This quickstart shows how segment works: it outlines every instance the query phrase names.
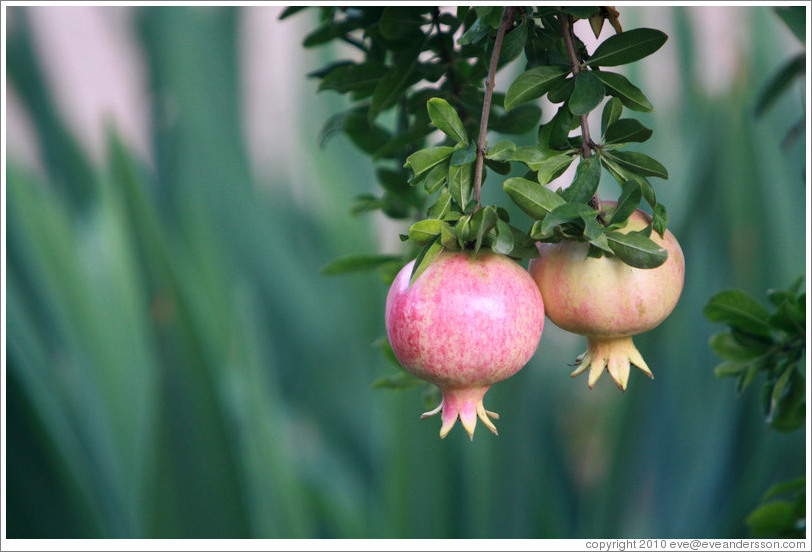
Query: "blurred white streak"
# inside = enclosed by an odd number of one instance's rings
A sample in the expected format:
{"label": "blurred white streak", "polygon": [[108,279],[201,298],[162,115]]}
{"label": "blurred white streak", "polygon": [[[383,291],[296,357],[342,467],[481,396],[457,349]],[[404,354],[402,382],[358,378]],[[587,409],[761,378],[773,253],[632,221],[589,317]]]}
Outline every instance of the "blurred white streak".
{"label": "blurred white streak", "polygon": [[[145,159],[149,159],[149,107],[144,64],[137,50],[131,23],[132,9],[127,7],[49,7],[28,7],[36,44],[49,90],[53,91],[59,112],[65,117],[65,122],[84,144],[93,161],[102,163],[105,153],[105,122],[113,121],[124,142]],[[16,141],[16,136],[9,135],[9,143]]]}

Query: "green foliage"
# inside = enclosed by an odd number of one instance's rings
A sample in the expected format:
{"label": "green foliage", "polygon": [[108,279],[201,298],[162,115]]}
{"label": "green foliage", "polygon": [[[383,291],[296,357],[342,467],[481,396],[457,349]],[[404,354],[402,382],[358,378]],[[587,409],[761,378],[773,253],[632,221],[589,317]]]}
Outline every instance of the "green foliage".
{"label": "green foliage", "polygon": [[802,477],[773,486],[765,495],[760,506],[748,516],[747,521],[752,538],[776,538],[783,539],[790,538],[801,539],[806,538],[806,477]]}
{"label": "green foliage", "polygon": [[[412,217],[417,209],[399,198],[411,196],[429,206],[451,198],[445,187],[426,199],[424,183],[410,187],[393,139],[378,151],[375,173],[340,127],[324,152],[313,141],[324,118],[348,107],[332,90],[284,106],[303,136],[277,134],[279,152],[300,156],[308,170],[294,176],[251,174],[241,129],[240,23],[255,12],[230,8],[133,8],[129,20],[151,83],[142,97],[151,106],[150,162],[109,138],[106,157],[97,164],[65,123],[66,113],[44,75],[25,19],[31,8],[9,8],[7,78],[33,127],[43,171],[28,171],[15,153],[20,137],[10,126],[7,174],[7,360],[5,420],[7,427],[7,529],[9,538],[600,538],[743,538],[748,533],[743,520],[758,504],[765,488],[803,472],[806,445],[802,430],[786,434],[760,431],[756,401],[736,400],[729,388],[714,381],[700,313],[710,294],[726,286],[758,289],[804,270],[804,180],[798,179],[807,148],[777,149],[793,102],[778,102],[755,123],[751,113],[764,72],[746,72],[722,95],[705,91],[699,70],[709,53],[690,50],[698,41],[691,7],[666,8],[678,72],[672,99],[639,120],[658,131],[644,151],[666,163],[675,185],[657,191],[674,212],[669,224],[690,257],[681,303],[659,330],[638,339],[650,363],[661,366],[655,385],[630,387],[624,396],[600,385],[593,391],[570,385],[567,374],[549,368],[570,361],[581,345],[549,324],[537,356],[524,371],[489,392],[489,407],[503,414],[506,423],[497,439],[451,435],[441,444],[414,410],[439,404],[436,387],[383,394],[370,391],[370,382],[384,372],[406,384],[379,341],[384,290],[373,273],[327,280],[318,273],[328,260],[349,251],[373,251],[372,221],[347,218],[352,196],[368,192],[383,205]],[[775,67],[791,55],[775,35],[781,24],[766,7],[750,7],[741,23],[751,45],[742,52],[748,67]],[[489,155],[539,160],[545,152],[527,136],[490,136]],[[531,67],[567,61],[560,51],[534,48],[546,40],[537,24],[524,53]],[[310,8],[279,25],[331,21],[333,8]],[[498,225],[528,226],[519,207],[497,207]],[[623,23],[630,28],[649,17],[633,6],[623,7]],[[410,253],[377,268],[389,282]],[[501,179],[491,172],[485,193],[502,194]],[[380,129],[394,123],[394,107],[375,120]],[[326,62],[332,53],[307,51],[309,63]],[[491,122],[517,111],[504,112],[497,93]],[[516,160],[506,178],[526,176]]]}
{"label": "green foliage", "polygon": [[[581,42],[571,33],[574,19],[588,19],[598,31],[607,17],[616,26],[618,13],[601,8],[518,8],[479,7],[441,14],[437,8],[404,6],[395,8],[326,8],[328,22],[304,40],[305,47],[341,38],[360,49],[363,61],[337,60],[310,75],[321,79],[318,89],[349,95],[352,110],[367,126],[330,125],[345,132],[361,150],[384,162],[396,158],[412,175],[408,182],[412,187],[422,183],[428,205],[413,201],[407,210],[394,210],[385,197],[364,196],[353,213],[382,209],[388,216],[429,217],[412,226],[408,236],[417,260],[413,274],[420,274],[422,263],[430,262],[442,248],[492,248],[517,259],[536,252],[521,245],[536,240],[574,240],[594,243],[597,255],[615,256],[637,268],[653,268],[665,261],[665,252],[650,240],[648,232],[622,237],[616,231],[636,208],[644,191],[635,179],[650,177],[668,178],[666,167],[643,153],[619,151],[627,142],[645,142],[653,132],[635,119],[619,119],[624,104],[632,110],[649,111],[654,108],[640,90],[619,74],[600,71],[598,67],[626,65],[658,51],[667,38],[664,32],[643,28],[619,32],[602,43],[588,58]],[[538,107],[529,103],[546,95],[561,106],[551,121],[538,129],[538,146],[518,146],[505,140],[479,153],[473,139],[488,91],[481,90],[490,64],[498,71],[524,53],[526,68],[502,93],[496,93],[488,115],[489,129],[504,133],[522,134],[534,128],[541,115]],[[489,171],[508,176],[517,163],[536,180],[513,179],[503,187],[510,198],[534,220],[531,231],[515,238],[520,229],[497,224],[496,206],[481,207],[476,162],[484,163],[482,181]],[[609,165],[621,186],[620,208],[607,229],[601,206],[594,199],[604,165]],[[609,96],[614,97],[605,108],[601,143],[569,137],[569,133]],[[554,201],[567,204],[545,221],[552,205],[546,185],[562,175],[578,158],[579,162],[573,184]],[[378,128],[379,114],[394,108],[394,125]],[[665,213],[652,192],[645,195],[652,209]],[[505,33],[498,57],[493,58],[496,34]],[[440,142],[424,143],[435,128],[444,134]],[[667,217],[657,217],[657,232],[664,233]],[[574,44],[565,57],[559,48],[562,43]],[[460,28],[464,30],[455,44],[452,33]]]}
{"label": "green foliage", "polygon": [[804,277],[800,277],[786,290],[772,290],[767,294],[773,309],[772,313],[759,301],[742,290],[732,289],[719,292],[710,299],[704,310],[705,315],[710,321],[727,324],[728,330],[712,335],[709,346],[725,361],[714,369],[719,377],[737,377],[737,389],[741,392],[763,373],[765,377],[760,393],[762,410],[770,427],[780,431],[791,431],[800,427],[806,419],[805,378],[802,363],[805,353],[806,309],[806,296],[803,286]]}

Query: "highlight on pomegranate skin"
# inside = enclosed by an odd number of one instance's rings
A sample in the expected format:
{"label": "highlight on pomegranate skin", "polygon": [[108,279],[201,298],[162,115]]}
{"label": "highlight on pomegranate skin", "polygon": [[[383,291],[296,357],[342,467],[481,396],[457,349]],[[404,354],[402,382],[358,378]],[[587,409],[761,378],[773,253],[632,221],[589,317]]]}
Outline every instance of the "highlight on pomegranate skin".
{"label": "highlight on pomegranate skin", "polygon": [[[622,391],[627,387],[631,365],[636,366],[652,379],[653,374],[632,341],[632,336],[654,329],[672,312],[678,302],[684,283],[684,256],[679,244],[671,232],[667,230],[662,237],[653,231],[649,237],[668,252],[667,260],[657,268],[641,269],[632,267],[615,258],[593,258],[587,256],[588,244],[565,240],[557,244],[538,243],[539,258],[531,260],[529,270],[542,293],[547,315],[559,328],[587,337],[587,350],[575,359],[578,366],[572,374],[573,378],[589,369],[588,386],[592,388],[605,369]],[[650,223],[650,216],[638,210],[632,214],[622,232],[640,231]],[[612,206],[615,202],[603,202],[603,206]]]}
{"label": "highlight on pomegranate skin", "polygon": [[541,293],[527,271],[507,257],[489,252],[444,252],[409,286],[414,261],[406,265],[397,276],[388,292],[385,314],[387,335],[395,355],[406,370],[418,377],[434,384],[441,390],[443,399],[437,408],[422,415],[424,419],[439,413],[442,420],[440,435],[443,439],[459,419],[472,440],[478,417],[495,435],[497,431],[491,419],[498,419],[498,415],[484,409],[483,398],[490,386],[515,374],[528,362],[535,352],[542,333],[545,313]]}

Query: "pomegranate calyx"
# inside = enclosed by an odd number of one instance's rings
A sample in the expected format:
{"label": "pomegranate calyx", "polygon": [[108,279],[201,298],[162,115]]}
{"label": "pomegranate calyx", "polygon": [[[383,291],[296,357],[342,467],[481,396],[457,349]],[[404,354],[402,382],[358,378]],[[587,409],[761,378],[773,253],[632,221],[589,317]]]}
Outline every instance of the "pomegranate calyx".
{"label": "pomegranate calyx", "polygon": [[570,376],[575,377],[589,369],[588,383],[589,389],[593,388],[605,368],[619,388],[625,392],[628,382],[631,364],[636,366],[648,376],[653,379],[653,375],[634,344],[631,336],[606,338],[588,337],[587,342],[588,346],[587,350],[576,358],[577,367]]}
{"label": "pomegranate calyx", "polygon": [[473,435],[476,427],[477,417],[495,434],[499,435],[491,419],[498,419],[499,415],[484,408],[483,397],[488,388],[463,389],[450,389],[442,390],[443,398],[440,404],[434,409],[421,415],[421,419],[425,419],[441,413],[442,423],[439,436],[444,439],[459,418],[470,439],[473,440]]}

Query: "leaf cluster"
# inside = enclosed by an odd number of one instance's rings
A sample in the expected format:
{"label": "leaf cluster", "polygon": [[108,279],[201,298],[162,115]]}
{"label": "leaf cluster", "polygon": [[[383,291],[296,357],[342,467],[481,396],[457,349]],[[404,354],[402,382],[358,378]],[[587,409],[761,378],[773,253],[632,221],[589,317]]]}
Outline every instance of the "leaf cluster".
{"label": "leaf cluster", "polygon": [[[361,58],[335,61],[309,75],[320,80],[318,90],[332,90],[349,97],[351,107],[329,119],[320,133],[322,142],[341,132],[378,164],[376,175],[383,193],[359,195],[352,212],[356,214],[378,210],[391,217],[416,220],[401,238],[411,245],[409,258],[416,257],[415,276],[443,250],[487,249],[519,259],[537,256],[535,241],[575,240],[590,243],[590,256],[615,256],[637,268],[653,268],[665,261],[667,253],[648,237],[653,230],[663,235],[667,222],[667,210],[657,200],[649,178],[668,178],[666,167],[643,153],[623,150],[627,144],[645,142],[653,132],[634,118],[623,117],[623,110],[645,112],[654,109],[644,93],[620,73],[607,69],[638,61],[659,49],[668,37],[655,29],[621,30],[618,11],[606,7],[520,7],[506,30],[497,61],[497,70],[523,58],[525,69],[503,92],[493,92],[487,129],[501,133],[523,135],[537,128],[535,145],[506,140],[485,147],[483,182],[490,173],[507,177],[502,186],[508,198],[533,219],[531,228],[512,226],[505,204],[480,206],[475,191],[476,140],[485,96],[484,84],[503,12],[502,7],[458,7],[455,14],[424,6],[395,6],[391,7],[320,8],[321,25],[303,40],[307,48],[339,40],[356,47]],[[587,18],[596,37],[607,20],[617,33],[599,45],[592,55],[571,31],[572,21]],[[569,136],[583,117],[607,99],[599,141],[584,143],[581,136]],[[607,170],[621,186],[617,206],[597,203],[594,199],[603,170]],[[652,224],[643,233],[622,232],[627,220],[644,200],[653,212]],[[364,255],[327,266],[330,273],[374,266],[369,255]],[[546,186],[578,160],[578,168],[571,186],[554,192]],[[549,122],[540,126],[541,111],[535,101],[544,96],[559,107]],[[569,33],[578,60],[575,67],[566,46],[565,33]],[[387,266],[391,259],[380,257],[380,265]]]}
{"label": "leaf cluster", "polygon": [[772,312],[748,293],[735,289],[725,290],[713,296],[705,307],[704,314],[710,321],[726,324],[728,328],[710,337],[710,346],[724,361],[714,369],[718,377],[735,377],[739,393],[753,383],[761,373],[765,376],[760,395],[761,404],[765,418],[771,427],[780,431],[791,431],[798,428],[804,423],[806,414],[805,381],[802,364],[805,353],[806,295],[803,289],[803,277],[799,277],[787,290],[771,290],[768,294]]}

